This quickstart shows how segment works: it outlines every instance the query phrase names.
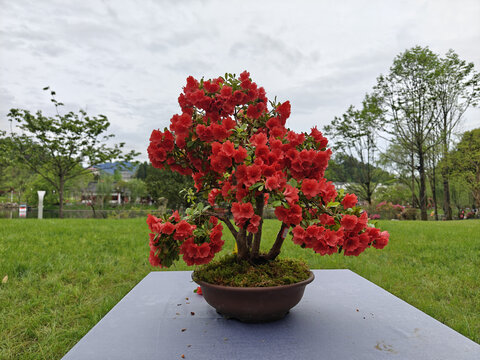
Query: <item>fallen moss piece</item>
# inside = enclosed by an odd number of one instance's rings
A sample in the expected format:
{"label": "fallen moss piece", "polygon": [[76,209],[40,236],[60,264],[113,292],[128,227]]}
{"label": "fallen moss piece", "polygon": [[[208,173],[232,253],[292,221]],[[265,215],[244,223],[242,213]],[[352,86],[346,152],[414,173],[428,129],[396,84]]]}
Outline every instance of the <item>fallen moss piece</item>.
{"label": "fallen moss piece", "polygon": [[293,284],[307,279],[310,275],[310,270],[306,264],[296,259],[276,259],[260,265],[252,265],[247,261],[238,259],[235,255],[229,255],[202,266],[194,271],[194,280],[218,285],[238,287],[264,287]]}

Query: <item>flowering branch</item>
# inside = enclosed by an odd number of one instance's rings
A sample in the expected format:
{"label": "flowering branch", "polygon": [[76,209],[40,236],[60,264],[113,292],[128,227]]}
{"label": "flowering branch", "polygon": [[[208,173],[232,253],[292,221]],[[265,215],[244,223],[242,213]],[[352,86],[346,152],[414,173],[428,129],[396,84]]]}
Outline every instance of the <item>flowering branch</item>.
{"label": "flowering branch", "polygon": [[[198,196],[191,196],[194,200],[204,195],[210,206],[204,206],[204,202],[196,200],[183,219],[176,213],[170,217],[157,218],[150,216],[148,220],[150,231],[151,264],[169,267],[181,254],[188,265],[208,263],[223,246],[221,220],[229,229],[236,241],[239,258],[255,263],[277,258],[291,227],[294,243],[323,255],[342,252],[346,255],[358,255],[369,247],[383,248],[388,243],[388,234],[368,225],[368,215],[356,206],[356,195],[337,192],[333,184],[323,177],[332,152],[327,147],[328,140],[314,127],[310,133],[296,133],[285,126],[291,111],[290,102],[277,103],[268,101],[265,90],[250,79],[249,73],[243,72],[239,77],[229,74],[215,79],[198,81],[190,76],[178,99],[182,112],[172,117],[169,129],[152,131],[148,153],[153,166],[170,169],[184,175],[192,176]],[[282,224],[273,246],[266,255],[260,253],[264,207],[274,208],[275,215]],[[233,224],[227,215],[229,210],[233,216]],[[220,206],[225,212],[211,211]]]}
{"label": "flowering branch", "polygon": [[266,258],[269,260],[272,260],[276,258],[280,253],[281,248],[285,239],[287,235],[288,227],[289,226],[284,223],[282,223],[280,229],[278,233],[275,241]]}
{"label": "flowering branch", "polygon": [[260,225],[259,223],[258,229],[255,235],[253,244],[252,246],[251,259],[256,259],[259,255],[260,245],[261,241],[263,224],[264,202],[264,196],[265,195],[261,194],[257,196],[256,197],[256,214],[261,217],[260,218]]}

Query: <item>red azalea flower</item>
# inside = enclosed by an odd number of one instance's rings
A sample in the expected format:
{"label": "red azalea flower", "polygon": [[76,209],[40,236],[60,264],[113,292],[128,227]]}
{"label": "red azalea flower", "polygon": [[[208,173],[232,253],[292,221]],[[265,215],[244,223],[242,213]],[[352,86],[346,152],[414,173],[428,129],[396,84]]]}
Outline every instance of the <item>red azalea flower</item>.
{"label": "red azalea flower", "polygon": [[314,139],[317,144],[318,142],[318,148],[321,149],[326,147],[328,143],[328,141],[317,128],[316,125],[315,127],[311,129],[310,137],[311,135]]}
{"label": "red azalea flower", "polygon": [[149,214],[147,215],[147,219],[146,221],[149,228],[151,232],[157,232],[158,234],[160,227],[159,229],[159,224],[161,224],[162,220],[154,216],[154,215]]}
{"label": "red azalea flower", "polygon": [[231,96],[232,94],[232,90],[233,90],[231,86],[225,85],[224,85],[221,90],[220,93],[223,97],[227,98]]}
{"label": "red azalea flower", "polygon": [[335,225],[335,221],[333,217],[327,214],[321,214],[319,218],[321,224],[322,223],[324,225]]}
{"label": "red azalea flower", "polygon": [[259,145],[255,150],[255,155],[256,157],[266,159],[268,156],[270,152],[268,146],[264,145]]}
{"label": "red azalea flower", "polygon": [[298,191],[298,189],[288,184],[287,184],[285,189],[283,193],[285,197],[285,200],[291,205],[295,203],[299,200]]}
{"label": "red azalea flower", "polygon": [[234,159],[236,163],[242,163],[245,159],[247,155],[247,150],[241,146],[240,145],[234,154]]}
{"label": "red azalea flower", "polygon": [[229,157],[233,157],[235,155],[236,151],[233,143],[232,142],[227,140],[222,146],[222,152]]}
{"label": "red azalea flower", "polygon": [[174,225],[170,222],[165,222],[161,227],[161,232],[168,235],[172,234],[175,229],[175,225]]}
{"label": "red azalea flower", "polygon": [[176,232],[175,230],[174,239],[177,240],[183,240],[189,237],[193,234],[193,230],[195,229],[195,225],[191,225],[187,222],[185,220],[181,220],[175,227]]}
{"label": "red azalea flower", "polygon": [[246,168],[246,178],[244,182],[247,187],[249,187],[256,183],[260,180],[262,174],[261,167],[255,164],[252,164]]}
{"label": "red azalea flower", "polygon": [[256,215],[253,215],[247,228],[247,232],[248,231],[252,233],[257,233],[259,225],[260,225],[261,218],[260,216],[255,214]]}
{"label": "red azalea flower", "polygon": [[342,199],[342,204],[347,210],[347,208],[351,208],[355,206],[358,200],[356,195],[354,194],[346,194],[343,200]]}
{"label": "red azalea flower", "polygon": [[257,147],[259,146],[266,145],[267,143],[267,137],[265,133],[256,133],[256,134],[250,137],[250,142],[253,146]]}
{"label": "red azalea flower", "polygon": [[213,189],[209,192],[208,197],[208,201],[211,206],[215,206],[217,194],[218,195],[222,192],[218,189]]}
{"label": "red azalea flower", "polygon": [[298,204],[294,204],[288,209],[282,206],[278,207],[275,208],[275,214],[278,219],[287,225],[297,225],[301,222],[302,218],[302,209]]}
{"label": "red azalea flower", "polygon": [[281,126],[281,124],[280,120],[276,117],[271,117],[266,123],[267,128],[269,128],[271,130],[276,127],[279,126]]}
{"label": "red azalea flower", "polygon": [[234,128],[235,128],[236,124],[236,123],[232,118],[228,117],[227,117],[223,119],[222,124],[225,128],[228,132],[229,131]]}
{"label": "red azalea flower", "polygon": [[310,199],[314,197],[319,194],[320,190],[319,184],[317,180],[311,179],[304,179],[302,183],[301,189],[303,193],[307,198],[308,199]]}
{"label": "red azalea flower", "polygon": [[343,216],[340,222],[344,229],[348,231],[353,230],[355,227],[358,221],[358,218],[354,215],[343,215]]}
{"label": "red azalea flower", "polygon": [[292,231],[293,233],[293,242],[298,245],[302,245],[304,243],[305,237],[305,231],[302,227],[297,225]]}
{"label": "red azalea flower", "polygon": [[179,222],[181,218],[179,213],[176,209],[169,218],[169,220],[173,220],[172,219],[176,222]]}
{"label": "red azalea flower", "polygon": [[232,204],[232,206],[231,210],[234,217],[235,223],[239,226],[243,227],[243,226],[247,220],[251,218],[254,214],[253,206],[250,202],[244,203],[239,203],[237,202]]}
{"label": "red azalea flower", "polygon": [[261,116],[263,112],[265,112],[266,107],[264,103],[262,102],[260,102],[256,104],[250,104],[248,108],[247,109],[247,116],[253,119],[257,119]]}
{"label": "red azalea flower", "polygon": [[213,137],[216,141],[221,141],[228,137],[229,134],[228,133],[227,129],[225,129],[225,127],[219,124],[215,123],[210,126],[212,130],[211,130]]}
{"label": "red azalea flower", "polygon": [[289,101],[287,101],[277,106],[276,110],[278,114],[278,116],[280,120],[282,125],[285,125],[286,120],[287,120],[290,115],[291,111],[291,106]]}
{"label": "red azalea flower", "polygon": [[249,80],[250,76],[250,73],[245,70],[246,71],[244,71],[240,74],[239,78],[241,82],[244,81]]}
{"label": "red azalea flower", "polygon": [[149,259],[149,261],[152,266],[161,267],[162,267],[160,259],[155,253],[153,250],[150,250]]}
{"label": "red azalea flower", "polygon": [[240,202],[241,201],[248,195],[248,189],[242,186],[242,185],[238,185],[236,189],[236,197],[235,195],[236,200]]}

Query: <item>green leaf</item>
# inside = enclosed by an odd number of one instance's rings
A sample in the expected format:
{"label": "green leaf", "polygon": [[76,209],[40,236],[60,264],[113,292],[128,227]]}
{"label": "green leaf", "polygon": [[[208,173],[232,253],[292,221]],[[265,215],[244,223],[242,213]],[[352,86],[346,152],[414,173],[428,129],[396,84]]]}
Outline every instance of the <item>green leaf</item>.
{"label": "green leaf", "polygon": [[329,202],[327,205],[327,207],[338,207],[340,204],[340,202]]}

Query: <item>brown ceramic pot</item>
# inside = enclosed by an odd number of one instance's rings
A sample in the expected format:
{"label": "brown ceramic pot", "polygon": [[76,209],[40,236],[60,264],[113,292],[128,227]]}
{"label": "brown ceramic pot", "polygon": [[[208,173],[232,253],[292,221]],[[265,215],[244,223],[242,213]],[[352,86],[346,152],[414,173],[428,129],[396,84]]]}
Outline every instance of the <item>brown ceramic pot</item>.
{"label": "brown ceramic pot", "polygon": [[314,280],[314,275],[311,271],[309,279],[294,284],[269,287],[235,287],[216,285],[200,281],[195,282],[201,286],[202,292],[206,302],[216,309],[218,313],[227,318],[233,318],[245,322],[265,322],[277,320],[282,318],[288,313],[290,309],[297,305],[303,296],[306,285],[310,283]]}

